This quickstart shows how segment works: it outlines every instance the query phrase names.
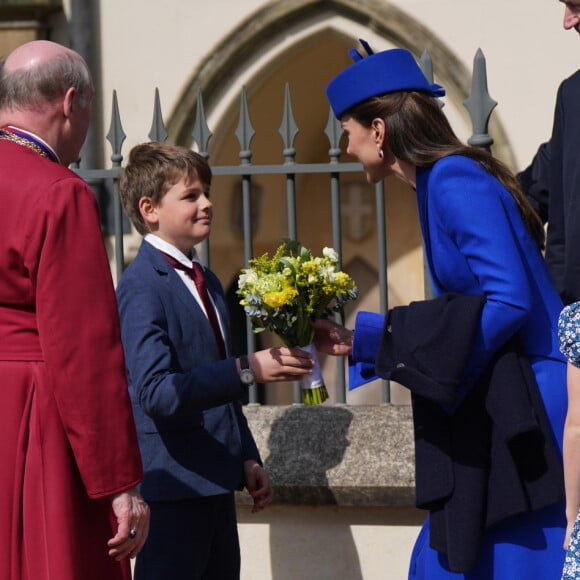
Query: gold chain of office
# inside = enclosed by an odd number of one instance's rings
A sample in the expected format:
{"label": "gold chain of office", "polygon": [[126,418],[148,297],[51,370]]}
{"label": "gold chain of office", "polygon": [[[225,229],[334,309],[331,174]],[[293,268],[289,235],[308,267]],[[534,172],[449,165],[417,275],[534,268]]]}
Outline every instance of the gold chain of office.
{"label": "gold chain of office", "polygon": [[49,159],[49,155],[45,150],[35,143],[25,138],[15,134],[7,130],[3,129],[0,132],[0,140],[5,140],[13,142],[28,148],[34,151],[44,157]]}

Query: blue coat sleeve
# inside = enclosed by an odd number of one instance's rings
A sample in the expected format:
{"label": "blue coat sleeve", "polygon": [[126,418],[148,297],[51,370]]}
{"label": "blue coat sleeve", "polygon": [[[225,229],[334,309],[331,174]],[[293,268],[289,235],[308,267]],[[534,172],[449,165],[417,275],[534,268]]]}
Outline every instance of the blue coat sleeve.
{"label": "blue coat sleeve", "polygon": [[533,302],[531,277],[527,271],[527,262],[524,254],[528,251],[539,251],[526,231],[513,198],[498,181],[480,168],[475,162],[463,158],[458,164],[449,158],[436,165],[429,180],[429,232],[433,267],[444,291],[486,295],[487,300],[482,312],[480,329],[476,335],[467,373],[474,379],[481,373],[495,352],[520,329],[530,314]]}
{"label": "blue coat sleeve", "polygon": [[376,313],[362,311],[357,314],[355,325],[355,329],[352,354],[349,360],[349,390],[352,390],[378,378],[375,369],[375,361],[381,338],[385,319],[384,315]]}

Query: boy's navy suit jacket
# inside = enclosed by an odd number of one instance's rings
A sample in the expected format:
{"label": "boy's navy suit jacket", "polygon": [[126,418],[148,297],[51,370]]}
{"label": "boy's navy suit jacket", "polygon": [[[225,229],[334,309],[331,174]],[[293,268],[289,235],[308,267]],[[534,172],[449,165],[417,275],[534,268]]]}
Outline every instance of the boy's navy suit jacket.
{"label": "boy's navy suit jacket", "polygon": [[[145,499],[152,501],[181,499],[226,493],[243,487],[243,462],[248,459],[260,460],[259,453],[243,412],[240,400],[245,394],[233,357],[221,360],[211,326],[205,314],[173,268],[159,250],[144,240],[135,259],[123,274],[117,289],[123,343],[125,351],[129,385],[145,473],[141,491]],[[222,287],[216,276],[206,268],[205,273],[206,285],[216,304],[224,327],[227,350],[230,342],[228,315]]]}

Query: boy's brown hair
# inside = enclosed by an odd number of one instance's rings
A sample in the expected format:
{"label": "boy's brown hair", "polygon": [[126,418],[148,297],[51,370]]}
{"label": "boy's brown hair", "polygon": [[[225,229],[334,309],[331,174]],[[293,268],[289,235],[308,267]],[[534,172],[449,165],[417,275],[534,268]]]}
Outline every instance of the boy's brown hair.
{"label": "boy's brown hair", "polygon": [[196,175],[205,187],[210,188],[212,176],[211,168],[205,158],[188,148],[155,142],[148,142],[133,147],[129,154],[128,163],[121,175],[119,185],[121,201],[125,211],[136,229],[142,235],[149,233],[149,229],[141,214],[139,207],[139,200],[144,197],[149,197],[154,204],[158,204],[169,189],[184,177]]}

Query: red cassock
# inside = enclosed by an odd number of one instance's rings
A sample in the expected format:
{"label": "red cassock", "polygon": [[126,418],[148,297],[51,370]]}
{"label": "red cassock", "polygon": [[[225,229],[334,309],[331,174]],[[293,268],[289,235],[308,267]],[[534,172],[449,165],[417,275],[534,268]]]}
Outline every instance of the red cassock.
{"label": "red cassock", "polygon": [[113,513],[105,497],[136,485],[142,479],[142,468],[127,389],[114,290],[101,233],[95,197],[86,184],[71,171],[21,145],[0,140],[0,434],[0,580],[118,580],[130,578],[129,563],[119,564],[108,556],[107,540],[113,536]]}

